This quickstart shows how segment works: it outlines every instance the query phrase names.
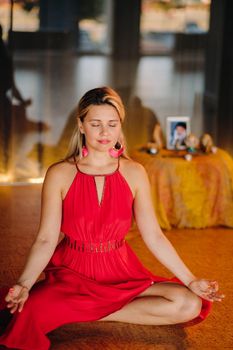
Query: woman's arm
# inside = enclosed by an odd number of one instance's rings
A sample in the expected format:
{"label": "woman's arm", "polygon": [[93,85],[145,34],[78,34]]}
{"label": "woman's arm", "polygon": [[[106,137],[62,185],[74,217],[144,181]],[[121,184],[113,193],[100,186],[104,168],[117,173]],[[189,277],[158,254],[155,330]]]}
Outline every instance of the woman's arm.
{"label": "woman's arm", "polygon": [[224,297],[224,295],[218,293],[218,283],[215,281],[208,281],[210,280],[196,278],[181,259],[172,245],[162,232],[160,228],[154,212],[154,208],[152,203],[149,180],[145,170],[140,164],[134,165],[135,169],[133,180],[138,182],[135,185],[134,215],[140,232],[144,241],[149,249],[158,260],[191,290],[196,294],[205,299],[211,301],[221,301]]}
{"label": "woman's arm", "polygon": [[181,259],[172,245],[162,232],[156,218],[152,202],[150,185],[146,171],[140,164],[135,164],[135,172],[134,179],[136,178],[137,183],[136,188],[134,206],[134,210],[135,218],[143,239],[149,249],[158,260],[186,285],[192,291],[203,298],[210,301],[221,301],[224,297],[224,295],[218,293],[218,282],[204,279],[196,278]]}
{"label": "woman's arm", "polygon": [[49,261],[54,251],[58,241],[60,230],[62,207],[61,186],[62,178],[59,166],[51,166],[48,170],[46,174],[42,189],[41,206],[41,214],[39,227],[37,235],[29,253],[24,269],[17,282],[17,283],[30,289],[36,281],[41,273],[44,269]]}
{"label": "woman's arm", "polygon": [[172,245],[162,232],[157,221],[151,197],[151,189],[147,174],[144,168],[139,164],[135,164],[135,171],[137,174],[135,177],[137,180],[136,190],[134,204],[134,213],[136,222],[143,239],[149,249],[157,259],[177,277],[187,286],[196,278],[194,275],[183,262]]}

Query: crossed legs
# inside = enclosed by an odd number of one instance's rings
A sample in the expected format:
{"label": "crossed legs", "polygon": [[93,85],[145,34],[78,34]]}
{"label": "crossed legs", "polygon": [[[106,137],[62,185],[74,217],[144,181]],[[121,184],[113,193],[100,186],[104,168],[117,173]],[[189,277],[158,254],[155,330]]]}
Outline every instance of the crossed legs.
{"label": "crossed legs", "polygon": [[176,283],[164,282],[153,284],[132,301],[119,310],[99,320],[100,321],[115,321],[138,324],[151,325],[164,325],[181,323],[189,321],[198,316],[201,310],[202,302],[200,298],[184,286]]}

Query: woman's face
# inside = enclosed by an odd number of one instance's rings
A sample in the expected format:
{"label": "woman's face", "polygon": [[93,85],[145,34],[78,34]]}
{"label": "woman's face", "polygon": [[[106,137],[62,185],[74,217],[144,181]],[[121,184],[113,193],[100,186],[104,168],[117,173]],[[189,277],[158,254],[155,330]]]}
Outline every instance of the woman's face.
{"label": "woman's face", "polygon": [[106,104],[102,105],[93,105],[85,117],[83,122],[78,120],[80,131],[85,134],[86,144],[87,148],[92,148],[99,151],[107,151],[116,144],[118,140],[121,133],[121,124],[119,116],[116,110],[113,106]]}

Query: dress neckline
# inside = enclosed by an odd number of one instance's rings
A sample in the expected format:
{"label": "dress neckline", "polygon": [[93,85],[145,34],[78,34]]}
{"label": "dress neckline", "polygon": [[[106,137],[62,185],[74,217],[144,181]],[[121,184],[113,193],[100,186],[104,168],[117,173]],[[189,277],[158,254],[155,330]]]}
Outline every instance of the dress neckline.
{"label": "dress neckline", "polygon": [[119,172],[120,161],[120,157],[118,158],[118,162],[117,167],[113,172],[101,174],[93,174],[84,172],[81,170],[80,169],[78,165],[78,161],[77,163],[75,157],[73,157],[76,167],[77,171],[78,172],[84,175],[95,177],[98,176],[109,176],[113,175],[118,172]]}

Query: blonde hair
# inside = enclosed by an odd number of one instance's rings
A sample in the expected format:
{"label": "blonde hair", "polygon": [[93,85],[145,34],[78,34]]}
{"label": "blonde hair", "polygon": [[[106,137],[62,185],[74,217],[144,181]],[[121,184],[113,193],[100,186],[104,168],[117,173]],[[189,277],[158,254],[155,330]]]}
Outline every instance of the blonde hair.
{"label": "blonde hair", "polygon": [[[121,123],[123,123],[125,116],[125,109],[122,101],[120,97],[115,90],[109,87],[100,87],[87,91],[80,100],[77,108],[77,112],[76,117],[80,119],[82,123],[83,122],[87,114],[93,105],[102,105],[106,104],[110,105],[115,108],[119,116]],[[80,131],[79,127],[77,123],[70,141],[67,153],[64,160],[68,160],[75,157],[82,158],[82,148],[85,144],[85,137]],[[126,151],[126,144],[123,132],[121,132],[119,143],[125,148],[122,157],[129,158]]]}

